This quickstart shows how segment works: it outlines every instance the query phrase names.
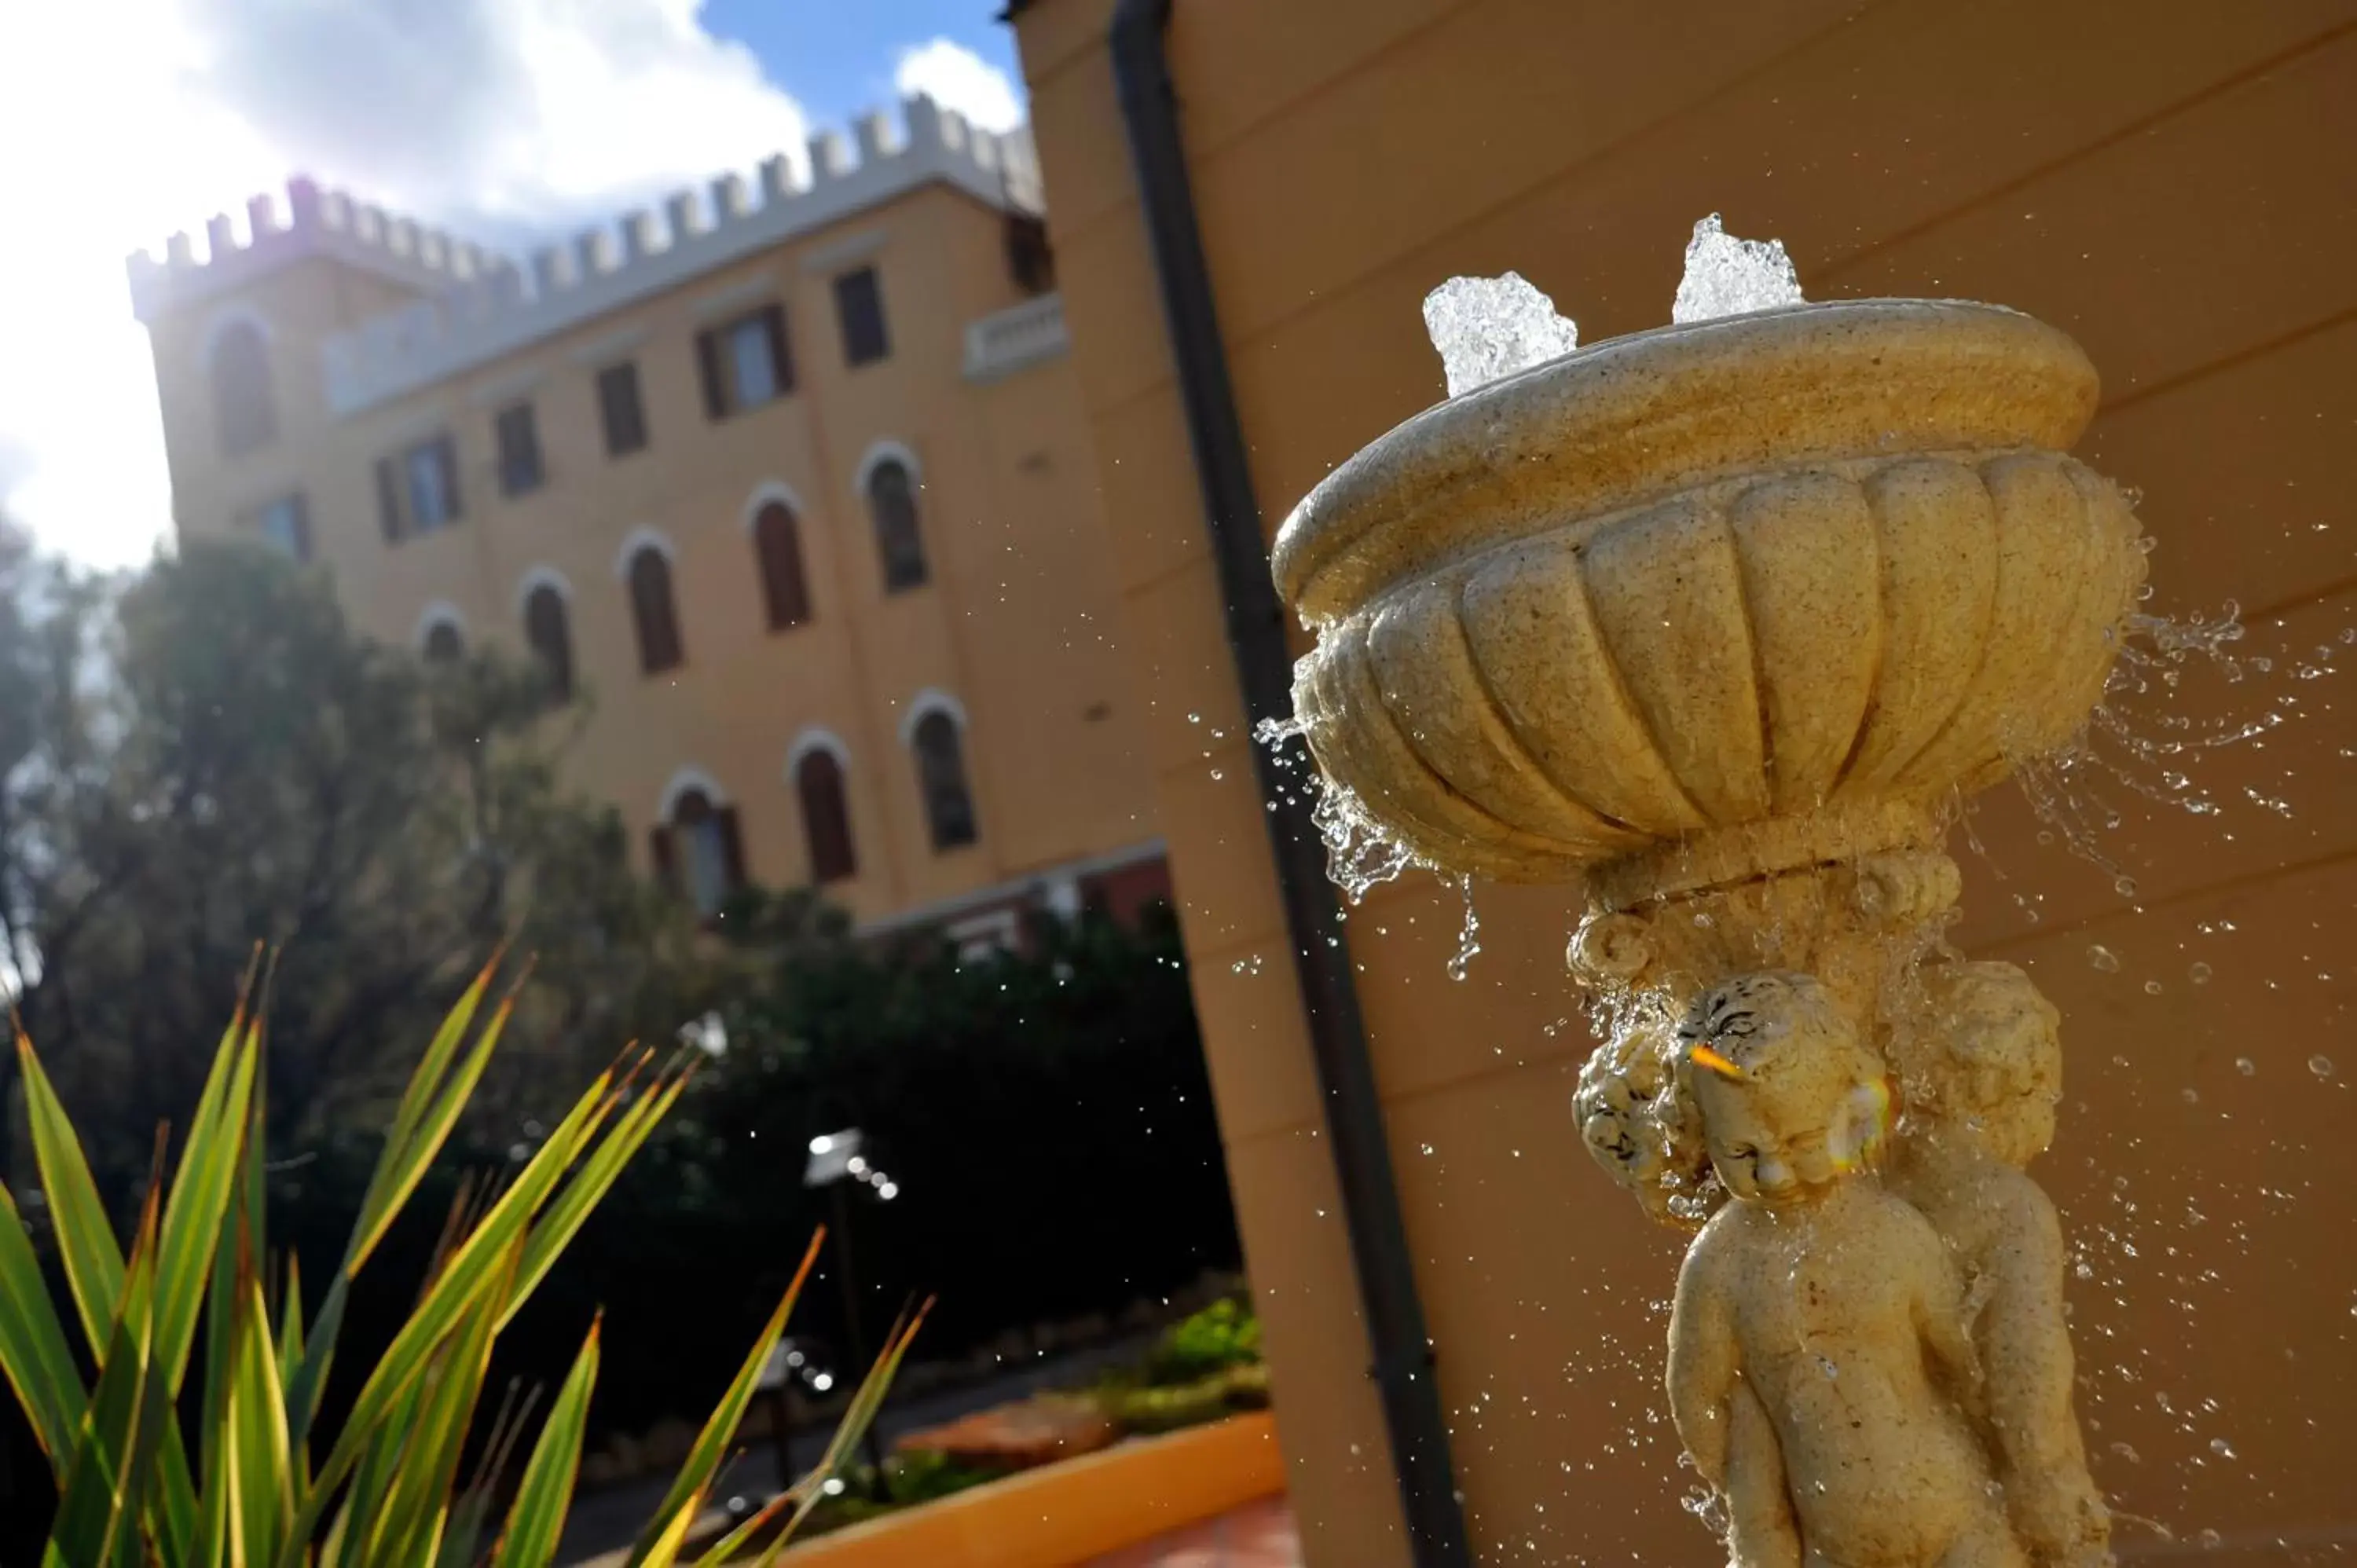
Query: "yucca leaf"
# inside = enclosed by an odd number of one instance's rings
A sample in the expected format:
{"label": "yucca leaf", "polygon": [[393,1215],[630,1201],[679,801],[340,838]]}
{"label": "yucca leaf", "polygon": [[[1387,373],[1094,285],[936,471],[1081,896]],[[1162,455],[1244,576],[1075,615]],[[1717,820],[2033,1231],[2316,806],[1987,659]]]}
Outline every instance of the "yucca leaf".
{"label": "yucca leaf", "polygon": [[333,1353],[352,1279],[399,1213],[439,1150],[481,1075],[512,1008],[513,992],[500,1004],[448,1083],[440,1082],[489,985],[498,960],[484,967],[445,1020],[406,1088],[365,1195],[341,1265],[332,1279],[298,1369],[288,1384],[292,1431],[298,1444],[306,1441]]}
{"label": "yucca leaf", "polygon": [[231,1424],[242,1470],[237,1484],[241,1538],[248,1561],[264,1561],[278,1542],[280,1531],[294,1505],[295,1476],[276,1350],[272,1342],[260,1280],[249,1270],[244,1273],[240,1303]]}
{"label": "yucca leaf", "polygon": [[792,1514],[754,1567],[770,1568],[823,1496],[825,1481],[839,1473],[876,1418],[904,1359],[934,1304],[930,1298],[911,1315],[905,1313],[887,1337],[886,1344],[850,1402],[819,1463],[796,1488],[800,1496]]}
{"label": "yucca leaf", "polygon": [[587,1417],[599,1364],[600,1321],[594,1320],[534,1445],[493,1558],[494,1568],[549,1568],[562,1532],[577,1473]]}
{"label": "yucca leaf", "polygon": [[106,1348],[116,1317],[124,1279],[124,1258],[78,1139],[29,1039],[19,1031],[16,1043],[25,1107],[38,1167],[68,1281],[88,1344],[95,1357]]}
{"label": "yucca leaf", "polygon": [[0,1186],[0,1365],[59,1482],[64,1480],[88,1395],[19,1213],[5,1186]]}
{"label": "yucca leaf", "polygon": [[659,1080],[630,1106],[608,1137],[594,1150],[533,1230],[515,1290],[500,1326],[502,1331],[521,1308],[658,1123],[674,1105],[690,1079],[686,1071]]}
{"label": "yucca leaf", "polygon": [[77,1435],[74,1453],[43,1559],[44,1568],[89,1568],[137,1563],[139,1549],[137,1517],[166,1406],[152,1351],[154,1324],[154,1262],[160,1191],[151,1183],[117,1303],[118,1312],[103,1340],[103,1357],[97,1384]]}
{"label": "yucca leaf", "polygon": [[382,1546],[373,1560],[383,1568],[414,1568],[435,1561],[447,1520],[453,1487],[489,1364],[500,1312],[522,1256],[523,1239],[520,1236],[510,1245],[493,1288],[479,1295],[441,1357],[437,1377],[411,1429],[388,1512],[393,1528],[378,1534]]}
{"label": "yucca leaf", "polygon": [[[296,1553],[318,1522],[329,1496],[352,1468],[384,1413],[421,1373],[442,1342],[456,1330],[468,1309],[500,1281],[497,1272],[508,1248],[519,1239],[611,1107],[609,1074],[601,1074],[455,1254],[392,1343],[363,1386],[329,1455],[320,1466],[281,1561],[282,1568],[296,1568]],[[323,1348],[316,1337],[304,1363],[308,1376]],[[339,1273],[339,1287],[350,1277]]]}
{"label": "yucca leaf", "polygon": [[205,1294],[204,1279],[215,1262],[222,1225],[242,1163],[259,1046],[258,1030],[249,1024],[224,1036],[192,1121],[164,1212],[157,1265],[157,1353],[172,1392],[178,1392]]}
{"label": "yucca leaf", "polygon": [[290,1251],[285,1258],[285,1276],[280,1310],[280,1324],[275,1344],[279,1359],[278,1375],[282,1384],[290,1378],[302,1360],[304,1336],[301,1283],[298,1257]]}
{"label": "yucca leaf", "polygon": [[504,1474],[537,1403],[542,1390],[535,1384],[519,1399],[520,1382],[511,1380],[477,1460],[474,1476],[457,1498],[435,1563],[436,1568],[470,1568],[486,1562],[480,1544],[500,1479]]}
{"label": "yucca leaf", "polygon": [[666,1560],[654,1555],[684,1507],[690,1508],[708,1491],[788,1318],[820,1253],[825,1233],[823,1226],[814,1235],[789,1286],[694,1445],[677,1478],[628,1559],[632,1568],[656,1568]]}
{"label": "yucca leaf", "polygon": [[669,1516],[659,1514],[654,1525],[650,1525],[650,1543],[634,1553],[631,1561],[641,1568],[673,1568],[697,1518],[702,1512],[706,1494],[705,1487],[697,1487]]}

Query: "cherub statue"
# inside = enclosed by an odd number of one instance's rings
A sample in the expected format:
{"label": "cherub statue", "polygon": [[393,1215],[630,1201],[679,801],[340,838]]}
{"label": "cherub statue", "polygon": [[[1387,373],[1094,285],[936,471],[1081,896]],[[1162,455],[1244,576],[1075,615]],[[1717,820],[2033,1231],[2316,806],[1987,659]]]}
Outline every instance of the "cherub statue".
{"label": "cherub statue", "polygon": [[1975,1311],[1969,1324],[1984,1375],[1997,1469],[2014,1526],[2040,1568],[2092,1568],[2108,1562],[2109,1514],[2090,1476],[2072,1404],[2073,1361],[2063,1313],[2064,1244],[2052,1202],[2021,1168],[2049,1146],[2054,1133],[2061,1070],[2058,1013],[2018,968],[2001,962],[1955,964],[1926,974],[1928,1008],[1894,1043],[1907,1109],[1904,1134],[1889,1166],[1889,1184],[1930,1220],[1960,1262]]}
{"label": "cherub statue", "polygon": [[1721,1196],[1689,1103],[1675,1077],[1675,1033],[1668,1023],[1647,1018],[1630,1021],[1593,1052],[1580,1072],[1573,1103],[1584,1143],[1591,1155],[1635,1196],[1647,1215],[1658,1222],[1693,1230],[1702,1223]]}
{"label": "cherub statue", "polygon": [[[1883,1066],[1822,983],[1804,974],[1771,972],[1740,976],[1702,994],[1679,1029],[1679,1069],[1693,1098],[1715,1168],[1733,1199],[1702,1229],[1681,1268],[1670,1330],[1668,1391],[1674,1422],[1703,1480],[1728,1496],[1737,1568],[1794,1561],[1820,1568],[2027,1568],[1996,1494],[1990,1465],[1964,1407],[1976,1398],[1978,1379],[1955,1266],[1932,1225],[1867,1168],[1889,1117]],[[1781,1473],[1785,1515],[1768,1477]],[[1765,1420],[1753,1420],[1741,1402],[1748,1393]],[[1758,1452],[1772,1435],[1775,1457]]]}

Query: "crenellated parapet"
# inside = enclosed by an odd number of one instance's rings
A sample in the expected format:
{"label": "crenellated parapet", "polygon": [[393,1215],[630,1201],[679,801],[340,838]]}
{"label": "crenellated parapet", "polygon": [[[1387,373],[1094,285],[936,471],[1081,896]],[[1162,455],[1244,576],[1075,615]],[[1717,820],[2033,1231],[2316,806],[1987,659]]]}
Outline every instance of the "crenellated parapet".
{"label": "crenellated parapet", "polygon": [[978,129],[923,95],[904,100],[899,120],[880,112],[858,119],[849,141],[831,130],[810,138],[806,172],[782,153],[763,161],[753,182],[733,172],[669,196],[658,210],[639,210],[532,253],[524,267],[300,180],[290,182],[290,220],[280,224],[271,198],[254,198],[250,238],[241,247],[227,216],[210,221],[209,258],[199,263],[188,235],[174,236],[164,261],[135,253],[129,267],[135,310],[141,319],[232,289],[292,259],[323,254],[383,273],[421,290],[416,303],[324,340],[322,352],[328,406],[338,416],[360,413],[813,231],[928,182],[947,182],[994,206],[1029,212],[1040,209],[1039,181],[1028,128],[1001,135]]}

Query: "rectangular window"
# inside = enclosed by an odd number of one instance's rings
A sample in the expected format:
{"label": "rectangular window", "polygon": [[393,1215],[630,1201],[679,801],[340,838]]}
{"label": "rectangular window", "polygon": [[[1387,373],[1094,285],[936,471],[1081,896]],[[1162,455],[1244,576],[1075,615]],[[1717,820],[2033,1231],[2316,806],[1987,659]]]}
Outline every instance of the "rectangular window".
{"label": "rectangular window", "polygon": [[395,542],[412,535],[437,531],[456,521],[462,515],[455,442],[446,432],[414,445],[395,456],[379,459],[375,469],[381,526],[387,542]]}
{"label": "rectangular window", "polygon": [[606,448],[610,456],[619,457],[643,449],[649,441],[635,361],[624,361],[599,371],[596,381]]}
{"label": "rectangular window", "polygon": [[1009,213],[1006,226],[1006,251],[1010,277],[1019,290],[1031,296],[1050,292],[1055,286],[1055,265],[1044,220],[1028,213]]}
{"label": "rectangular window", "polygon": [[307,563],[313,554],[307,500],[300,491],[275,499],[261,510],[257,518],[259,531],[264,540],[296,563]]}
{"label": "rectangular window", "polygon": [[696,345],[699,374],[707,417],[717,421],[775,401],[793,391],[794,378],[782,307],[774,304],[698,334]]}
{"label": "rectangular window", "polygon": [[494,426],[500,482],[502,495],[511,498],[527,494],[540,488],[544,478],[533,405],[529,402],[519,402],[498,412]]}
{"label": "rectangular window", "polygon": [[409,448],[403,457],[411,532],[420,533],[436,531],[454,522],[461,513],[453,440],[443,434]]}
{"label": "rectangular window", "polygon": [[888,358],[889,346],[877,272],[871,266],[836,276],[833,285],[846,363],[854,368]]}

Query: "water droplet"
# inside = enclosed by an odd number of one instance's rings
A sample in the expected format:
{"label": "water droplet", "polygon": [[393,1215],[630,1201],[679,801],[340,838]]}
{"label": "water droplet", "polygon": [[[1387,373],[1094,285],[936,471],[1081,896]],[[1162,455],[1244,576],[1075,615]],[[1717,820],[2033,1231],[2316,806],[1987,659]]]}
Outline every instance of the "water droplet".
{"label": "water droplet", "polygon": [[2256,1065],[2254,1059],[2246,1056],[2237,1058],[2234,1064],[2238,1072],[2243,1076],[2249,1077],[2255,1076]]}
{"label": "water droplet", "polygon": [[2308,1060],[2309,1070],[2320,1079],[2330,1079],[2335,1071],[2333,1061],[2327,1056],[2319,1054],[2310,1057]]}
{"label": "water droplet", "polygon": [[2222,1537],[2215,1528],[2205,1528],[2198,1532],[2195,1538],[2196,1543],[2204,1550],[2214,1550],[2222,1544]]}
{"label": "water droplet", "polygon": [[2158,996],[2162,993],[2163,988],[2161,983],[2156,979],[2149,979],[2144,983],[2143,989],[2147,994]]}
{"label": "water droplet", "polygon": [[2140,1454],[2131,1445],[2124,1442],[2114,1442],[2111,1445],[2111,1452],[2129,1464],[2140,1464]]}
{"label": "water droplet", "polygon": [[2213,973],[2212,966],[2205,961],[2197,961],[2189,966],[2188,978],[2195,986],[2208,983]]}
{"label": "water droplet", "polygon": [[1223,779],[1223,771],[1218,768],[1214,768],[1210,771],[1210,776],[1212,780],[1217,781]]}
{"label": "water droplet", "polygon": [[2212,1452],[2222,1457],[2231,1459],[2236,1457],[2235,1452],[2224,1438],[2212,1438],[2208,1445]]}
{"label": "water droplet", "polygon": [[2122,897],[2132,898],[2137,894],[2137,885],[2134,878],[2124,874],[2115,877],[2114,885],[2116,892]]}
{"label": "water droplet", "polygon": [[2101,944],[2092,944],[2087,950],[2087,957],[2092,966],[2099,972],[2117,972],[2122,966],[2118,956]]}
{"label": "water droplet", "polygon": [[2190,1086],[2180,1090],[2180,1097],[2184,1102],[2190,1105],[2198,1104],[2200,1099],[2198,1091]]}

